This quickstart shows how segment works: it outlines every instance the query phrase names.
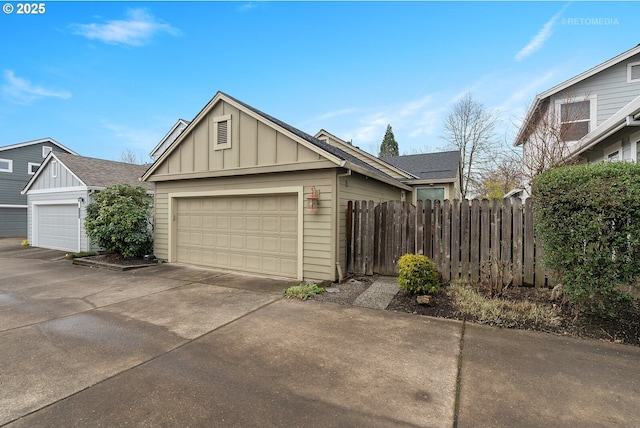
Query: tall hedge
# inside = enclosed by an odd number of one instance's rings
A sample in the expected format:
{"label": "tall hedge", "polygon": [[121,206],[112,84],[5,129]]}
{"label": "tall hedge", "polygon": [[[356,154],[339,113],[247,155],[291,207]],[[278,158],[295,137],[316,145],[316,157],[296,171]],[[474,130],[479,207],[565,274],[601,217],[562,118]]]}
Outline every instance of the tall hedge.
{"label": "tall hedge", "polygon": [[101,247],[121,254],[126,257],[136,257],[151,253],[153,249],[153,239],[151,226],[152,204],[152,199],[143,187],[136,187],[126,184],[119,184],[103,189],[94,196],[94,201],[87,206],[87,213],[84,224],[88,236],[92,243]]}
{"label": "tall hedge", "polygon": [[571,166],[548,170],[534,181],[536,234],[542,239],[545,252],[543,259],[545,266],[558,272],[564,290],[577,312],[586,312],[612,316],[620,300],[629,300],[630,296],[623,291],[623,286],[633,285],[640,274],[640,164],[624,162],[604,162],[602,163]]}

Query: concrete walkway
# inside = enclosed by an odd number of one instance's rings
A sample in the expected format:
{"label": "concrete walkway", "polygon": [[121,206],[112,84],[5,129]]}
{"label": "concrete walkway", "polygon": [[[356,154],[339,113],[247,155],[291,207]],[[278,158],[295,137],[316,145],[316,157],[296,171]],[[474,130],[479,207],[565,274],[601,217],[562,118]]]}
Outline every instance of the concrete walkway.
{"label": "concrete walkway", "polygon": [[377,278],[375,282],[354,301],[354,305],[374,309],[385,309],[393,299],[399,290],[396,277],[388,277],[382,276]]}

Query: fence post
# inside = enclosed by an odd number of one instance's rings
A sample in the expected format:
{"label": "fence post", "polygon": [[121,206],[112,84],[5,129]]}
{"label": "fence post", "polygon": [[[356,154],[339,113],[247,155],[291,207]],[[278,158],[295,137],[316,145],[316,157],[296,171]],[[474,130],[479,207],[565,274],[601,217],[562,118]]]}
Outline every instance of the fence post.
{"label": "fence post", "polygon": [[451,281],[451,203],[449,200],[445,200],[443,206],[443,218],[442,222],[443,232],[442,238],[443,242],[443,252],[442,256],[443,262],[443,269],[442,273],[445,281]]}
{"label": "fence post", "polygon": [[512,256],[511,252],[512,248],[512,208],[510,199],[503,199],[502,215],[502,232],[501,241],[502,245],[501,256],[501,265],[500,267],[503,271],[502,280],[503,278],[503,286],[507,286],[511,282],[512,272]]}
{"label": "fence post", "polygon": [[353,227],[353,201],[347,201],[346,228],[346,259],[347,267],[346,265],[347,273],[351,271],[353,267],[352,244],[353,230],[352,225]]}
{"label": "fence post", "polygon": [[366,249],[366,253],[365,262],[366,260],[365,273],[367,275],[373,275],[374,251],[374,235],[373,231],[375,223],[374,218],[374,202],[371,200],[366,203],[366,219],[365,228],[366,230],[365,235]]}
{"label": "fence post", "polygon": [[523,265],[524,271],[524,284],[529,286],[534,285],[535,245],[534,236],[534,226],[532,198],[528,198],[525,200],[524,223],[524,261]]}
{"label": "fence post", "polygon": [[492,217],[488,198],[481,201],[480,224],[481,229],[480,234],[480,281],[485,284],[489,279],[490,265],[491,255],[491,243],[492,235],[491,231]]}
{"label": "fence post", "polygon": [[479,266],[481,242],[480,217],[480,203],[478,199],[473,199],[471,202],[470,225],[470,232],[469,236],[470,244],[470,283],[477,283],[479,279]]}
{"label": "fence post", "polygon": [[462,199],[460,209],[461,236],[460,243],[460,252],[461,262],[460,267],[461,275],[461,279],[465,281],[469,281],[470,269],[470,222],[469,218],[470,216],[470,208],[468,199]]}
{"label": "fence post", "polygon": [[512,265],[513,277],[513,286],[521,286],[523,273],[522,268],[523,255],[522,250],[523,219],[522,203],[521,199],[517,198],[513,202],[512,210],[513,214],[513,235],[512,255],[513,261]]}
{"label": "fence post", "polygon": [[433,246],[433,241],[432,220],[433,216],[432,205],[431,200],[421,201],[423,202],[424,210],[424,233],[423,237],[424,243],[424,253],[428,258],[433,259],[433,254],[432,250]]}
{"label": "fence post", "polygon": [[441,202],[437,199],[434,203],[434,226],[433,259],[437,269],[441,274],[443,273],[442,252],[442,213]]}
{"label": "fence post", "polygon": [[451,261],[451,280],[457,280],[460,275],[460,264],[461,242],[461,205],[459,199],[453,199],[451,206],[451,255],[450,259]]}

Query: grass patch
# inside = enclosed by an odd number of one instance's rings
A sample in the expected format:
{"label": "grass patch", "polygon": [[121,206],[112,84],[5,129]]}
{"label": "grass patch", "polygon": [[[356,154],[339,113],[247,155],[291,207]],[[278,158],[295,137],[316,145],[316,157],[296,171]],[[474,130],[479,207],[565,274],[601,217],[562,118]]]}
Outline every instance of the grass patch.
{"label": "grass patch", "polygon": [[284,296],[288,298],[297,298],[303,300],[305,300],[317,294],[319,294],[325,291],[325,289],[314,284],[299,284],[301,285],[294,286],[287,288],[284,292]]}
{"label": "grass patch", "polygon": [[452,283],[447,289],[461,315],[467,318],[483,324],[511,327],[523,326],[533,324],[539,326],[545,325],[550,326],[557,326],[561,325],[561,319],[550,305],[525,300],[519,301],[511,301],[499,298],[492,298],[484,296],[471,286],[464,283]]}
{"label": "grass patch", "polygon": [[98,252],[94,251],[83,251],[85,252],[71,253],[67,253],[65,256],[66,259],[72,260],[76,258],[80,258],[85,257],[94,256],[98,255]]}

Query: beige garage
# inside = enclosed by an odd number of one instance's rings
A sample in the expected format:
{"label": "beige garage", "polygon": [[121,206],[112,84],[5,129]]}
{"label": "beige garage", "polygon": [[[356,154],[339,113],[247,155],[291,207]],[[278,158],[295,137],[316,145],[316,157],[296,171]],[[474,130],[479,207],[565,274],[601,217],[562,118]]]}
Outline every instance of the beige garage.
{"label": "beige garage", "polygon": [[219,91],[141,178],[155,184],[154,252],[157,257],[170,263],[175,262],[312,281],[335,280],[346,268],[346,209],[348,201],[354,199],[397,200],[411,194],[411,187],[401,182],[413,176],[325,133],[313,137]]}
{"label": "beige garage", "polygon": [[298,241],[298,194],[269,194],[265,195],[189,197],[174,197],[174,209],[176,220],[176,261],[191,264],[246,271],[293,278],[297,278],[299,261]]}

